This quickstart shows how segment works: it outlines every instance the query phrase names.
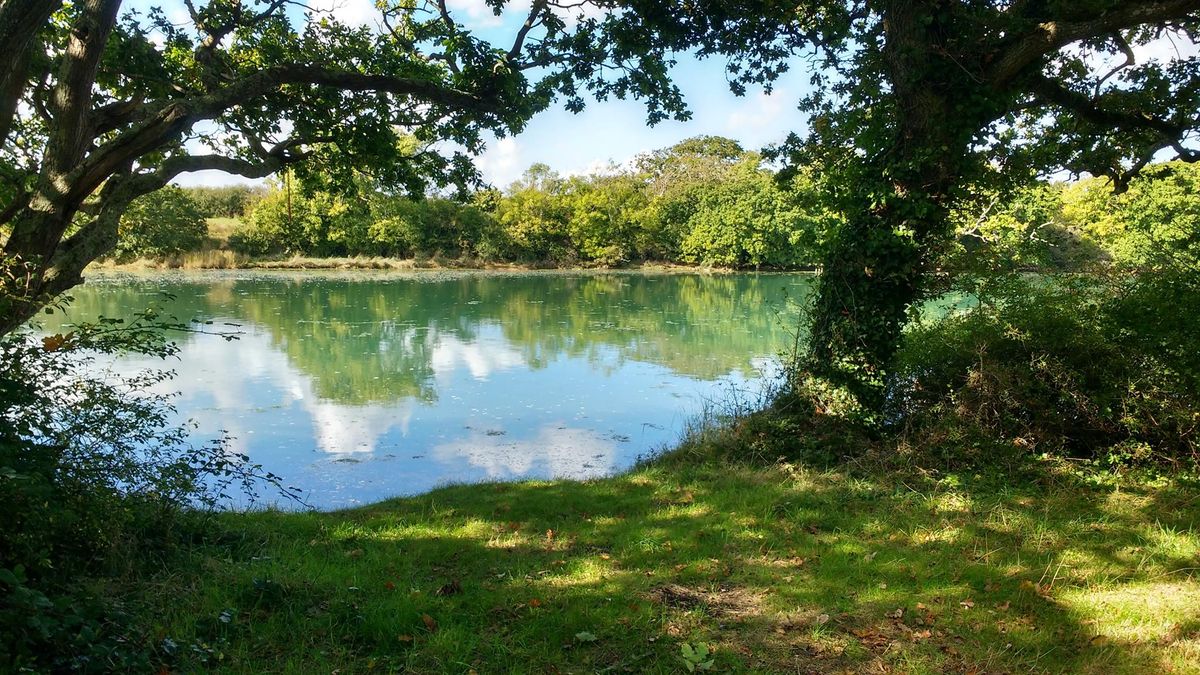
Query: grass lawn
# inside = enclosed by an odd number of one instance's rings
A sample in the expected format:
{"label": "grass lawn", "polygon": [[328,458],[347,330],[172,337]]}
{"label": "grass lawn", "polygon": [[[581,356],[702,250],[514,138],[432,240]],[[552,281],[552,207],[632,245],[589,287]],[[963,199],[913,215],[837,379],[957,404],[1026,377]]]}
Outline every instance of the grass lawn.
{"label": "grass lawn", "polygon": [[607,480],[455,486],[421,496],[338,513],[261,513],[223,516],[221,541],[199,547],[192,564],[136,586],[159,631],[181,654],[181,671],[207,664],[226,672],[677,673],[691,670],[682,650],[707,647],[710,656],[691,658],[693,668],[718,672],[1066,672],[1105,673],[1200,672],[1200,487],[1180,484],[1097,486],[1069,478],[1042,479],[861,477],[782,466],[745,468],[677,457]]}
{"label": "grass lawn", "polygon": [[227,245],[230,235],[242,225],[243,221],[237,218],[219,217],[207,218],[208,232],[208,236],[216,241],[221,248]]}

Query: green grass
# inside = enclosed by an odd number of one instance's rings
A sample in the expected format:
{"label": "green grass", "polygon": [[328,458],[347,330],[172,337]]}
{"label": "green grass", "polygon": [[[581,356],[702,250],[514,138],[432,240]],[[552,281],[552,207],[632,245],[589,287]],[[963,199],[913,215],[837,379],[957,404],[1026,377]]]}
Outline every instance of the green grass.
{"label": "green grass", "polygon": [[672,458],[604,481],[466,485],[340,513],[257,513],[221,517],[222,541],[199,547],[191,564],[135,587],[161,634],[225,672],[477,672],[686,672],[680,648],[707,644],[716,672],[1200,672],[1199,488],[1180,484],[1096,486],[1068,478],[1009,481],[996,478],[928,479],[813,471],[784,465],[762,468]]}
{"label": "green grass", "polygon": [[243,222],[240,218],[217,217],[207,218],[208,232],[208,236],[216,241],[220,247],[224,247],[227,243],[229,238],[232,233],[242,226]]}

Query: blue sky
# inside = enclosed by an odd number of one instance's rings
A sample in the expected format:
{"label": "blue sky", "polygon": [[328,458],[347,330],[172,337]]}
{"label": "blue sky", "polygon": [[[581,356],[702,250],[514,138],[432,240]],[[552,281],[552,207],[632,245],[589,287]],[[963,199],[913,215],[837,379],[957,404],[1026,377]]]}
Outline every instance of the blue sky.
{"label": "blue sky", "polygon": [[[687,122],[667,121],[648,128],[642,103],[635,101],[592,101],[581,114],[571,114],[558,105],[536,116],[520,136],[490,140],[486,151],[477,158],[477,164],[486,181],[503,188],[536,162],[545,163],[561,173],[583,173],[604,168],[609,162],[622,163],[643,152],[662,148],[689,137],[703,134],[720,135],[737,140],[750,150],[781,140],[791,131],[803,131],[804,120],[795,105],[808,80],[803,66],[783,78],[769,96],[761,90],[750,89],[744,97],[733,96],[726,83],[723,62],[717,59],[701,61],[682,54],[672,76],[684,94],[694,117]],[[447,0],[454,17],[482,37],[507,46],[523,18],[529,0],[514,0],[515,11],[496,18],[481,0]],[[350,24],[376,25],[378,15],[371,0],[315,0],[309,4]],[[215,172],[182,175],[176,182],[185,185],[215,185],[241,182],[239,178]],[[136,0],[125,7],[160,5],[171,19],[181,23],[187,20],[181,2]]]}
{"label": "blue sky", "polygon": [[[621,164],[646,151],[666,147],[688,137],[705,134],[732,137],[749,150],[782,140],[790,131],[804,132],[806,121],[795,105],[808,85],[807,65],[801,63],[777,82],[771,95],[751,88],[743,98],[729,92],[721,59],[700,61],[689,55],[680,55],[672,77],[683,92],[694,117],[686,122],[667,121],[648,128],[644,109],[640,102],[613,100],[592,103],[579,115],[568,112],[558,105],[536,116],[521,135],[503,139],[491,139],[486,150],[475,160],[485,180],[500,188],[508,185],[534,163],[544,163],[566,175],[602,170],[610,163]],[[509,0],[510,11],[497,18],[482,0],[445,0],[454,18],[479,36],[507,49],[527,12],[530,0]],[[307,0],[307,6],[351,25],[379,26],[379,15],[374,0]],[[1197,44],[1168,36],[1134,48],[1137,60],[1182,58],[1197,55]],[[127,0],[125,7],[143,9],[153,5],[161,6],[171,20],[181,24],[189,22],[181,0]],[[176,182],[183,185],[222,185],[246,180],[215,171],[182,175]],[[292,6],[296,21],[304,21],[302,11]]]}

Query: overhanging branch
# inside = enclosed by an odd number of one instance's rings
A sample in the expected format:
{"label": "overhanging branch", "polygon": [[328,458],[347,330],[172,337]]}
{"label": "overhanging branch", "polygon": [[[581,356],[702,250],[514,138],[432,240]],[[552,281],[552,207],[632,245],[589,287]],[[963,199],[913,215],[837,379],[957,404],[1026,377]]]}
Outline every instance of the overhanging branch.
{"label": "overhanging branch", "polygon": [[1088,20],[1061,21],[1053,20],[1036,23],[1023,33],[1017,33],[1008,45],[994,60],[986,78],[997,86],[1005,86],[1044,56],[1074,42],[1144,25],[1188,17],[1200,11],[1200,0],[1126,0],[1119,6]]}

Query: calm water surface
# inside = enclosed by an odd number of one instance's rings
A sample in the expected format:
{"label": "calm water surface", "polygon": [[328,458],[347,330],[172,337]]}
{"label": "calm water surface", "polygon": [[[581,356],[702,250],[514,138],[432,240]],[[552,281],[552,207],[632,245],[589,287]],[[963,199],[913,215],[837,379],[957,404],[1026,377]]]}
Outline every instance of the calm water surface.
{"label": "calm water surface", "polygon": [[[585,478],[611,474],[679,440],[686,421],[706,403],[752,392],[790,342],[798,303],[811,291],[812,277],[798,274],[717,276],[627,273],[468,273],[372,274],[239,272],[142,276],[109,276],[92,280],[77,290],[66,322],[127,315],[154,305],[180,319],[237,324],[242,336],[231,342],[214,335],[183,335],[179,360],[165,363],[179,373],[172,383],[181,416],[195,420],[202,438],[229,432],[232,446],[304,490],[312,506],[334,509],[427,490],[446,483],[557,477]],[[164,366],[154,359],[123,358],[119,370]]]}

